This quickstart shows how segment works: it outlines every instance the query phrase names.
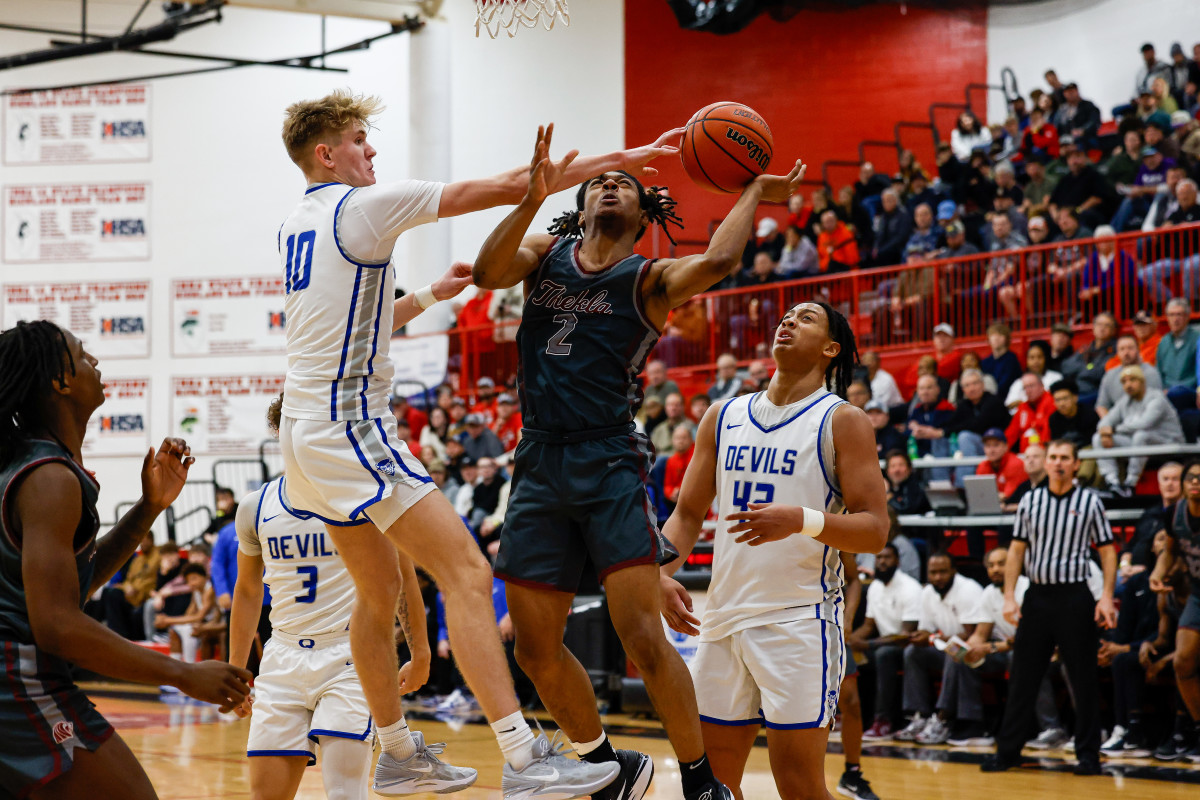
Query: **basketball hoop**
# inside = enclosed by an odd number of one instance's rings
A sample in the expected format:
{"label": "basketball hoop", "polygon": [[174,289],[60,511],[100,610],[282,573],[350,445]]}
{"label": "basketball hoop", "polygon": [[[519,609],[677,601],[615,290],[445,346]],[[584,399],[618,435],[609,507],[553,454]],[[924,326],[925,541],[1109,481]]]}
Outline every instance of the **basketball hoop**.
{"label": "basketball hoop", "polygon": [[569,25],[570,20],[566,0],[475,0],[477,15],[475,33],[478,38],[482,29],[486,29],[493,40],[503,29],[511,39],[521,27],[534,28],[540,23],[545,30],[552,30],[557,19],[561,18],[564,25]]}

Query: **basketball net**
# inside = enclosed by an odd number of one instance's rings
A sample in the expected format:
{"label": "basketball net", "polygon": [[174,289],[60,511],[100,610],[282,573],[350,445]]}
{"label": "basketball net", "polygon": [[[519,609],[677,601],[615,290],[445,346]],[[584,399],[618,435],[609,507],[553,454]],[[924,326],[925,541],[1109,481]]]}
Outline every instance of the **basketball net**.
{"label": "basketball net", "polygon": [[476,37],[480,36],[481,29],[485,29],[494,40],[502,29],[511,39],[521,27],[534,28],[540,23],[545,30],[552,30],[557,19],[561,18],[564,25],[569,25],[570,20],[566,0],[475,0],[477,15],[475,30]]}

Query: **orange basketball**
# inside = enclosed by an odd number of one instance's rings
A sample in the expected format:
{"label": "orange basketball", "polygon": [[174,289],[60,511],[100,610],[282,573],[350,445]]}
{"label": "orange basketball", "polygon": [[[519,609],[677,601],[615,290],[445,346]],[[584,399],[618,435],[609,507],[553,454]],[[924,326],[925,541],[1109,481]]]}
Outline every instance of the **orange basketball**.
{"label": "orange basketball", "polygon": [[765,172],[773,155],[773,138],[769,127],[763,118],[747,106],[732,102],[717,102],[699,110],[688,122],[681,149],[681,158],[688,176],[702,188],[715,193],[727,193],[738,192],[757,176]]}

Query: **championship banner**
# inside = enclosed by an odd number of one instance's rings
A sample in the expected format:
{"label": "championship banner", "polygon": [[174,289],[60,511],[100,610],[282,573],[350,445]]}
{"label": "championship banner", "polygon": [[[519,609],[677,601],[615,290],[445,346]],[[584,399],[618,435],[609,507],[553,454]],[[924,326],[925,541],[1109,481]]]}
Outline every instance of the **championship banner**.
{"label": "championship banner", "polygon": [[150,281],[4,284],[0,312],[0,322],[3,328],[10,328],[19,321],[48,320],[72,332],[81,340],[88,351],[102,361],[109,358],[144,358],[150,355],[149,333],[150,327]]}
{"label": "championship banner", "polygon": [[82,447],[83,454],[94,457],[115,456],[144,456],[150,446],[150,379],[146,377],[113,378],[103,375],[105,403],[90,417]]}
{"label": "championship banner", "polygon": [[172,381],[171,402],[172,415],[171,428],[172,434],[186,439],[193,452],[214,455],[246,455],[257,454],[259,444],[267,438],[266,413],[270,402],[283,391],[285,377],[280,375],[228,375],[197,377],[174,377]]}
{"label": "championship banner", "polygon": [[283,354],[286,349],[283,282],[281,276],[261,276],[257,277],[184,279],[172,281],[172,355],[176,357],[194,356],[259,355]]}
{"label": "championship banner", "polygon": [[434,334],[391,339],[390,355],[395,367],[394,383],[415,382],[427,387],[435,387],[443,382],[447,374],[449,351],[449,334]]}
{"label": "championship banner", "polygon": [[137,261],[150,259],[149,221],[149,183],[134,183],[9,185],[3,188],[4,228],[3,260],[8,263]]}
{"label": "championship banner", "polygon": [[3,164],[8,165],[53,165],[146,162],[150,160],[150,85],[133,83],[12,94],[3,97]]}

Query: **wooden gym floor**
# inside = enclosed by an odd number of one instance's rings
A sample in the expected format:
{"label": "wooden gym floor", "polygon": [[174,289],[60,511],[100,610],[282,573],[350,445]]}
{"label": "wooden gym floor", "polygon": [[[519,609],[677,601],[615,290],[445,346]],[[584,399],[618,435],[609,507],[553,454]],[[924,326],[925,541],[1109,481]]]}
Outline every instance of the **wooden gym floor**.
{"label": "wooden gym floor", "polygon": [[[1149,759],[1105,762],[1106,776],[1083,778],[1070,774],[1071,754],[1050,751],[1037,765],[997,775],[982,775],[977,766],[987,750],[899,745],[867,746],[862,763],[865,775],[882,800],[971,797],[983,790],[1002,800],[1061,797],[1084,794],[1091,800],[1110,798],[1168,800],[1198,797],[1200,767],[1161,766]],[[250,797],[244,750],[248,721],[222,719],[213,708],[176,696],[161,698],[156,693],[104,684],[87,687],[101,712],[110,720],[144,766],[163,800],[200,800]],[[446,724],[412,712],[409,723],[424,732],[427,742],[447,741],[446,760],[479,769],[481,776],[477,785],[454,796],[468,800],[499,799],[500,758],[490,729],[483,724]],[[639,749],[654,756],[657,771],[647,800],[678,800],[681,796],[676,763],[658,724],[615,715],[605,720],[618,746]],[[746,800],[777,798],[764,745],[752,751],[743,787]],[[324,798],[319,764],[307,770],[298,797],[304,800]],[[831,742],[825,773],[832,791],[843,769],[839,745]]]}

